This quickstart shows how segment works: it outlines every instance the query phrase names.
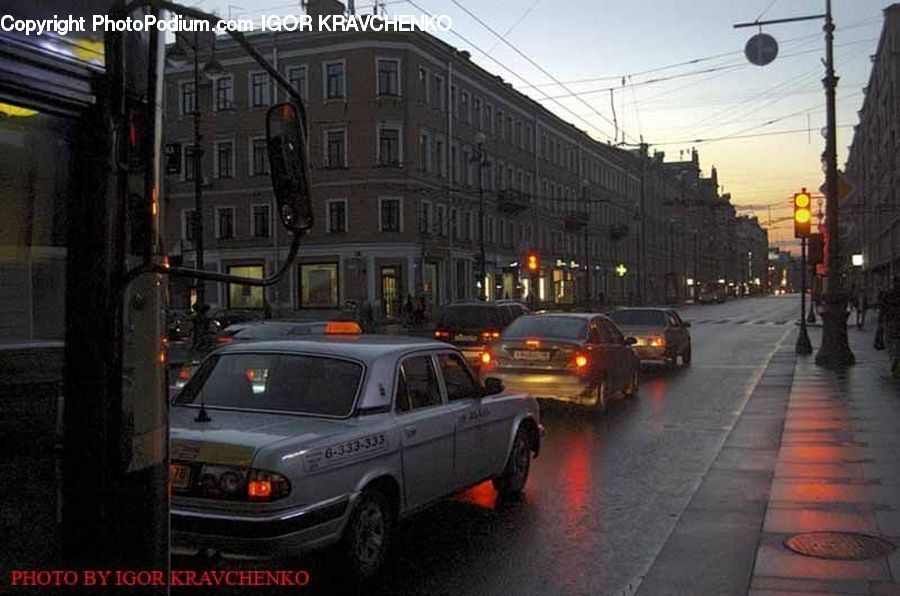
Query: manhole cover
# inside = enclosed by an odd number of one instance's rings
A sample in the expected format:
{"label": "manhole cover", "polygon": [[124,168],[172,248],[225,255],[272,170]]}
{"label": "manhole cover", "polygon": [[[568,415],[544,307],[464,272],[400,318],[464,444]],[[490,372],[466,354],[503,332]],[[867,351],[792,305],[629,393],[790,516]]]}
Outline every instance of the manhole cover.
{"label": "manhole cover", "polygon": [[816,532],[797,535],[787,539],[784,543],[787,548],[801,555],[827,559],[856,560],[868,559],[887,555],[896,548],[893,544],[881,538],[856,533],[836,532]]}

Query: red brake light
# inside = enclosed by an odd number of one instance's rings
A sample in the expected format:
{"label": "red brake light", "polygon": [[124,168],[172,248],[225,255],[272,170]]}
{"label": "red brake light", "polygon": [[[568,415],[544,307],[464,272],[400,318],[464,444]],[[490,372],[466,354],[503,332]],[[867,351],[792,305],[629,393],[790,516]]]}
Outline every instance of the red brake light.
{"label": "red brake light", "polygon": [[577,354],[574,361],[577,368],[581,369],[585,367],[589,364],[589,360],[587,356],[583,354]]}
{"label": "red brake light", "polygon": [[486,340],[499,339],[500,335],[500,332],[495,330],[490,330],[481,333],[482,339]]}
{"label": "red brake light", "polygon": [[490,352],[486,351],[485,351],[481,353],[480,359],[482,364],[486,365],[490,364],[492,360],[492,356]]}
{"label": "red brake light", "polygon": [[540,341],[536,339],[529,339],[525,341],[526,346],[536,348],[540,346]]}
{"label": "red brake light", "polygon": [[443,330],[436,330],[434,333],[434,337],[438,339],[445,338],[449,338],[451,334],[447,331]]}
{"label": "red brake light", "polygon": [[229,343],[235,341],[235,338],[232,336],[219,336],[217,339],[218,343],[222,344]]}
{"label": "red brake light", "polygon": [[253,499],[269,499],[272,494],[272,483],[268,480],[251,480],[248,484],[247,490],[248,498]]}

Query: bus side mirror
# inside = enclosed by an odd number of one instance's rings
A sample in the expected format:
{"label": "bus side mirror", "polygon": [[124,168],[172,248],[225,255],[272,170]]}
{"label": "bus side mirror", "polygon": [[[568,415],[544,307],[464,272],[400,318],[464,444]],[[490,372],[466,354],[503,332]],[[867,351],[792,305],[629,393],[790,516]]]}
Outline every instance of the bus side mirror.
{"label": "bus side mirror", "polygon": [[267,112],[267,149],[274,194],[276,199],[278,214],[284,227],[293,233],[301,233],[311,228],[314,222],[310,197],[309,170],[306,149],[305,123],[301,119],[299,109],[293,104],[289,102],[272,106]]}

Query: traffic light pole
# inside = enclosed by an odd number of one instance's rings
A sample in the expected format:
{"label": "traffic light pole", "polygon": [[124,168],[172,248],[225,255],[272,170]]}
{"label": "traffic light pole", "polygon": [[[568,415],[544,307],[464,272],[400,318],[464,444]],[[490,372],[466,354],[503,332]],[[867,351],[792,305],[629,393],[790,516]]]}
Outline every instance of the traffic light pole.
{"label": "traffic light pole", "polygon": [[806,319],[806,303],[807,259],[807,240],[804,236],[801,240],[801,303],[800,330],[795,348],[796,354],[811,354],[813,350],[808,334]]}

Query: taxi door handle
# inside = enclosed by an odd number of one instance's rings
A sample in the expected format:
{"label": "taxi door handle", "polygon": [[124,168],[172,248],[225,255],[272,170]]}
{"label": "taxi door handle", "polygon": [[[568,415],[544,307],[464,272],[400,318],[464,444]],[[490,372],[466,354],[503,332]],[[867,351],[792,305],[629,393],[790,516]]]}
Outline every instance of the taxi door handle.
{"label": "taxi door handle", "polygon": [[405,433],[407,437],[412,437],[416,435],[417,433],[417,429],[414,425],[409,425],[404,427],[404,433]]}

